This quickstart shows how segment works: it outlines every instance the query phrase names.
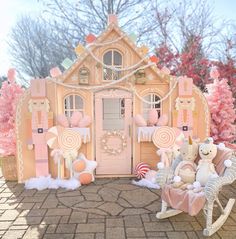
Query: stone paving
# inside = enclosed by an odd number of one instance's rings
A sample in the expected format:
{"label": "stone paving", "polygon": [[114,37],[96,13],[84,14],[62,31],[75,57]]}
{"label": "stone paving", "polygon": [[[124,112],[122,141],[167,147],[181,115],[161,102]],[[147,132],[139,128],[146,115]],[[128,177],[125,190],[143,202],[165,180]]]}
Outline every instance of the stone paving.
{"label": "stone paving", "polygon": [[[174,239],[194,239],[203,238],[202,231],[205,220],[202,212],[196,217],[191,217],[184,213],[171,218],[158,221],[155,216],[156,212],[160,210],[161,203],[160,194],[160,190],[151,190],[135,186],[131,184],[131,179],[97,179],[96,182],[90,185],[81,187],[75,191],[57,190],[45,190],[41,191],[33,190],[25,190],[24,185],[13,182],[5,182],[1,177],[0,182],[0,237],[5,239],[18,238],[30,239],[39,238],[58,239],[62,238],[67,239],[122,239],[126,238],[139,239],[147,238],[152,239],[163,238]],[[234,206],[233,211],[223,227],[212,238],[216,239],[220,238],[229,239],[236,239],[236,206]],[[236,197],[236,183],[235,183],[224,190],[222,196],[223,201],[226,202],[228,197]]]}

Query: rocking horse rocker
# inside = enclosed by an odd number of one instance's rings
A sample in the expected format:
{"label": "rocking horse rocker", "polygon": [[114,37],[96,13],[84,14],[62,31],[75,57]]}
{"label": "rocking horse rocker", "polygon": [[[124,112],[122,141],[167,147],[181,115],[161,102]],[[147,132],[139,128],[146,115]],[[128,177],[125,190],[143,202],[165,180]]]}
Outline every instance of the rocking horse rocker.
{"label": "rocking horse rocker", "polygon": [[[187,187],[176,187],[176,182],[171,181],[167,182],[163,179],[162,192],[162,204],[161,211],[156,214],[157,219],[163,219],[185,212],[194,217],[202,208],[204,210],[206,217],[206,227],[203,231],[203,236],[210,236],[220,229],[227,219],[236,200],[230,197],[224,209],[219,199],[219,194],[222,187],[233,183],[236,178],[236,157],[235,152],[225,147],[216,147],[212,140],[208,139],[204,143],[200,144],[199,149],[200,160],[198,164],[199,157],[194,161],[198,165],[196,173],[196,179],[200,180]],[[213,210],[215,202],[220,210],[221,215],[213,223]],[[190,149],[189,154],[194,153]],[[208,177],[206,177],[207,173],[207,169],[208,167]],[[204,172],[202,176],[200,175]]]}

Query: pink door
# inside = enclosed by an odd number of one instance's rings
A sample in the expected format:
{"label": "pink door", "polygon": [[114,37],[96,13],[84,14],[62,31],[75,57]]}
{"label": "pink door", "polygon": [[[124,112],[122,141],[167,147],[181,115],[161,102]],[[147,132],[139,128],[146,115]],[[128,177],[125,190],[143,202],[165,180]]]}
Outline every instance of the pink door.
{"label": "pink door", "polygon": [[95,120],[96,128],[95,132],[96,136],[96,159],[98,166],[96,170],[96,174],[99,175],[110,174],[114,175],[121,174],[131,174],[131,137],[132,115],[132,94],[126,91],[118,89],[109,89],[107,90],[101,91],[95,94]]}

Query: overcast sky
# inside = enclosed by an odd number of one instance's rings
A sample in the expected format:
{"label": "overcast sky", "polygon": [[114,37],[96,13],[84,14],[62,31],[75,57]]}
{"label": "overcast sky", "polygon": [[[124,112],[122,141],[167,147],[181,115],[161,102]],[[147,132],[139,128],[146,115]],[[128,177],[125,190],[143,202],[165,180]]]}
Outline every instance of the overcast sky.
{"label": "overcast sky", "polygon": [[[0,6],[0,75],[6,75],[7,70],[11,65],[11,61],[8,53],[7,44],[7,38],[11,28],[16,21],[17,17],[25,13],[36,14],[42,9],[41,4],[36,0],[0,0],[1,5]],[[236,21],[236,0],[209,0],[210,3],[211,1],[213,6],[215,15],[220,18],[229,19]]]}

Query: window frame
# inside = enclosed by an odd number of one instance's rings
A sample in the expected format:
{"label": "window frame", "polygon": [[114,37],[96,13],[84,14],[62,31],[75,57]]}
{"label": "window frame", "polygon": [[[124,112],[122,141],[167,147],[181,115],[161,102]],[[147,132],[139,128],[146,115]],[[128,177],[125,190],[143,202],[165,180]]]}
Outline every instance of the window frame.
{"label": "window frame", "polygon": [[[106,50],[103,55],[102,60],[105,65],[104,60],[105,55],[109,53],[110,51],[111,53],[111,65],[108,66],[110,66],[118,68],[122,68],[123,66],[123,56],[122,52],[117,49],[108,49],[110,50]],[[118,79],[114,79],[114,74],[112,74],[112,78],[111,80],[107,79],[105,79],[104,71],[106,67],[103,66],[102,71],[102,81],[105,82],[111,82],[117,80],[119,80],[121,76],[121,71],[117,72],[118,77],[116,78]],[[115,54],[113,53],[118,52],[121,57],[121,65],[115,65],[114,62],[115,61],[114,58]],[[114,72],[113,70],[110,71]],[[108,65],[107,63],[106,65]]]}
{"label": "window frame", "polygon": [[[149,119],[148,118],[148,111],[151,109],[155,109],[159,112],[158,113],[159,118],[162,114],[162,104],[160,101],[159,105],[160,106],[156,108],[155,106],[159,104],[148,104],[144,102],[142,102],[142,114],[145,120]],[[150,92],[148,93],[147,93],[142,97],[146,100],[151,102],[155,102],[156,101],[161,100],[161,96],[158,93],[154,92]],[[151,96],[151,100],[147,99],[146,99],[150,94]],[[155,97],[158,97],[158,99],[156,100],[155,101]]]}
{"label": "window frame", "polygon": [[[78,111],[82,113],[84,116],[84,108],[85,110],[84,104],[84,100],[82,96],[81,98],[81,95],[74,93],[70,94],[69,94],[64,97],[63,102],[63,111],[66,116],[67,117],[71,117],[73,113],[73,112],[77,112]],[[82,108],[76,108],[76,97],[80,97],[79,98],[82,102]],[[71,95],[73,97],[72,100],[72,107],[68,108],[66,108],[66,101],[68,98],[70,103],[70,99]]]}

